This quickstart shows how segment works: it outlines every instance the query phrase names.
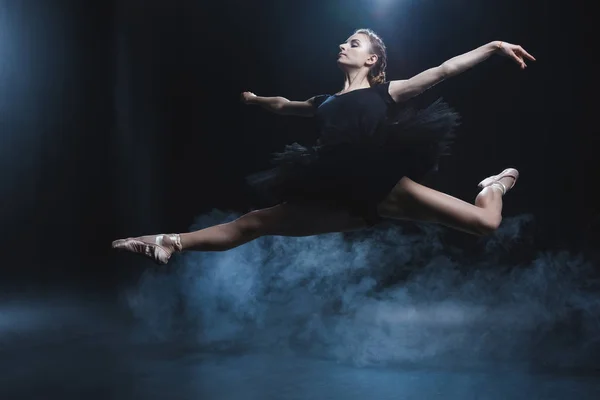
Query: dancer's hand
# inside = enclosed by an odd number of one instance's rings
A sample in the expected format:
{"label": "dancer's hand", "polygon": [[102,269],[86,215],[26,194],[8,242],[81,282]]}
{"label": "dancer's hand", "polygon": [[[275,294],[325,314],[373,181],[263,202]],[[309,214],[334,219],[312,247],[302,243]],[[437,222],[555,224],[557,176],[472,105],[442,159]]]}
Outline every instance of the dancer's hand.
{"label": "dancer's hand", "polygon": [[498,47],[498,52],[502,55],[506,56],[512,59],[520,65],[521,69],[525,69],[528,65],[525,63],[525,59],[533,61],[537,60],[520,46],[512,44],[505,42],[499,42]]}
{"label": "dancer's hand", "polygon": [[245,104],[251,104],[253,99],[254,99],[257,97],[254,93],[250,92],[243,92],[241,95],[241,101]]}

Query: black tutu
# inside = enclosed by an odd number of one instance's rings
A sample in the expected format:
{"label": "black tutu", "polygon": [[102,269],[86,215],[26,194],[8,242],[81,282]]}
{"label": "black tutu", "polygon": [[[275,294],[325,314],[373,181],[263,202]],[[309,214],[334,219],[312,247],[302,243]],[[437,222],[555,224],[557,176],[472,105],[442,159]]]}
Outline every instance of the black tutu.
{"label": "black tutu", "polygon": [[371,137],[352,143],[339,143],[306,147],[296,143],[286,146],[284,151],[273,155],[274,168],[247,176],[246,181],[252,191],[260,200],[261,207],[287,202],[297,202],[348,210],[352,215],[361,216],[371,224],[378,222],[377,205],[386,197],[401,178],[405,176],[419,182],[430,173],[435,171],[441,156],[450,154],[450,147],[455,138],[454,131],[459,124],[459,115],[440,98],[426,108],[419,109],[396,106],[392,108],[387,118]]}

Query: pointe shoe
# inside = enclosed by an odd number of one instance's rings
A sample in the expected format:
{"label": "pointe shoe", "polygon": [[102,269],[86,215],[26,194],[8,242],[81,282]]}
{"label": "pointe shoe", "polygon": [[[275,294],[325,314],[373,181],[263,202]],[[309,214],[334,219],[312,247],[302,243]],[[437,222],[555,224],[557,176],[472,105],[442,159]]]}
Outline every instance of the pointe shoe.
{"label": "pointe shoe", "polygon": [[183,250],[179,234],[172,234],[166,235],[162,234],[160,235],[146,236],[116,240],[112,242],[112,247],[119,250],[126,251],[145,256],[151,259],[156,263],[160,265],[166,265],[174,252]]}
{"label": "pointe shoe", "polygon": [[[511,168],[507,168],[499,174],[486,178],[477,185],[482,188],[491,187],[497,187],[502,191],[502,195],[505,195],[508,191],[512,189],[518,180],[519,174],[518,170]],[[500,180],[506,177],[512,178],[513,180],[512,184],[509,186],[504,185]]]}

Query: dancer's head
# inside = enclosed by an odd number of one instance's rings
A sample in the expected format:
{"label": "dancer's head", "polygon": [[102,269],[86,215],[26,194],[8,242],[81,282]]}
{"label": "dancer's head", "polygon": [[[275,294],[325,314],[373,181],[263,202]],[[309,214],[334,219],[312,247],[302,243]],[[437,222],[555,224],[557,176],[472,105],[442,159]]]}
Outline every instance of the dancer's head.
{"label": "dancer's head", "polygon": [[344,43],[340,44],[340,52],[338,56],[338,64],[340,68],[346,72],[363,69],[368,72],[369,83],[373,86],[385,82],[385,72],[387,64],[387,60],[386,47],[381,38],[370,29],[358,29]]}

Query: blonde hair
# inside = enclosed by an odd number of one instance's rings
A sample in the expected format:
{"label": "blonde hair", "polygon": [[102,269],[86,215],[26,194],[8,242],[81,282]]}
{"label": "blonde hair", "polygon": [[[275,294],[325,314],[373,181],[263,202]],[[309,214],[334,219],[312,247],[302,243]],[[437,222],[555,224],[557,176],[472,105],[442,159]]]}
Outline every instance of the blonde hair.
{"label": "blonde hair", "polygon": [[386,76],[387,58],[386,47],[382,39],[375,32],[370,29],[357,29],[354,34],[365,34],[369,39],[372,52],[378,56],[378,60],[371,68],[368,75],[369,83],[372,85],[383,84],[386,80]]}

